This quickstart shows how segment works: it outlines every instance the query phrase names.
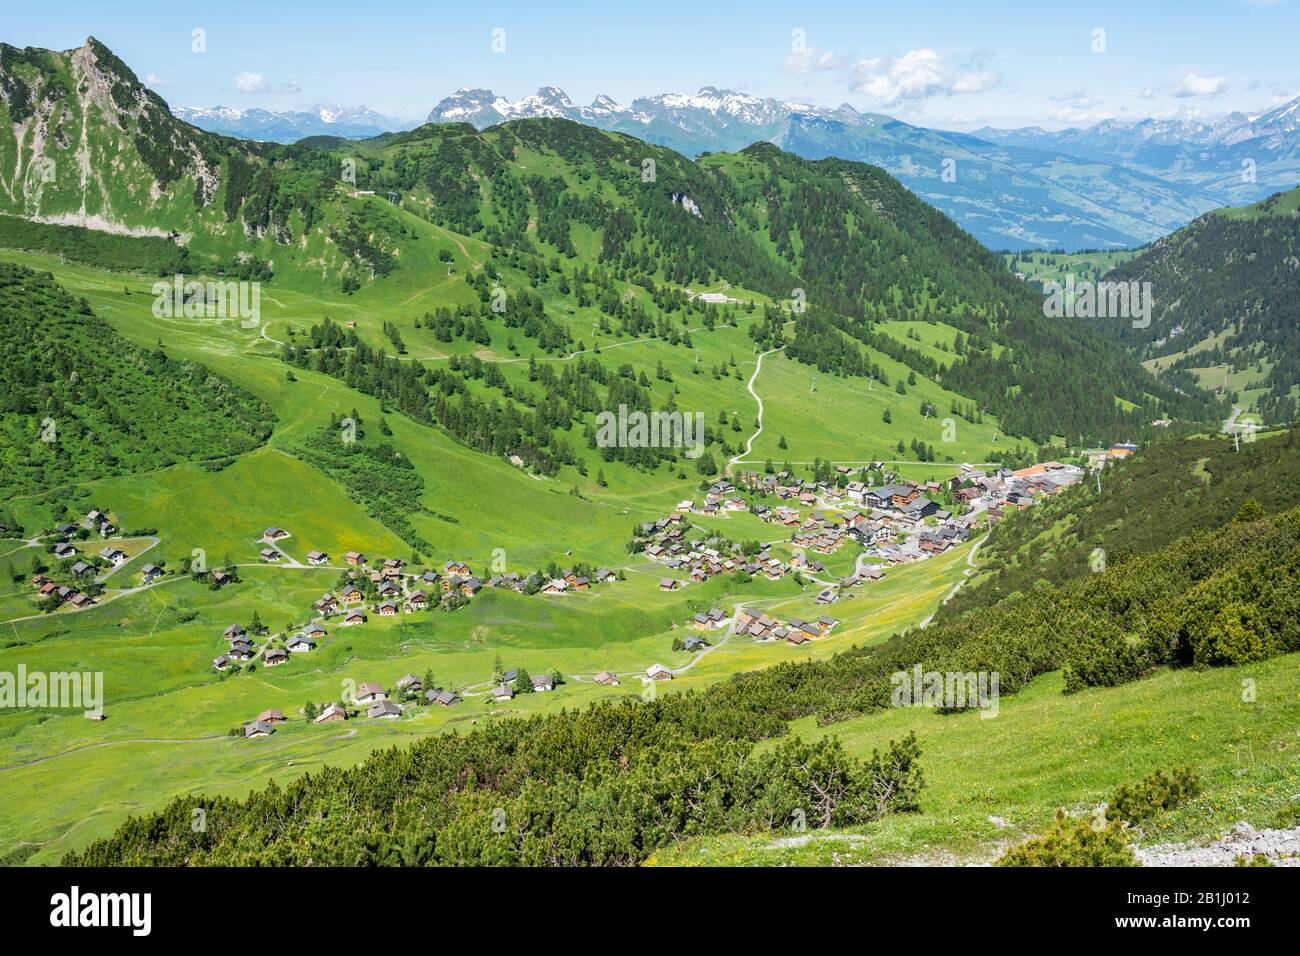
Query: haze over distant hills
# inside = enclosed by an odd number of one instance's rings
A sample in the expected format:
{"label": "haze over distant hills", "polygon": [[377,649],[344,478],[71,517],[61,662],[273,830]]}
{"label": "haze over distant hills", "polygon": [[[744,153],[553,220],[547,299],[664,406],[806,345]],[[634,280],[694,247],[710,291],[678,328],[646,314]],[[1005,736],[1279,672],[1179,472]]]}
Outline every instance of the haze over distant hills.
{"label": "haze over distant hills", "polygon": [[1300,96],[1264,113],[1251,115],[1236,111],[1214,120],[1175,119],[1107,120],[1085,129],[1074,128],[1053,132],[1034,127],[1013,130],[979,129],[972,134],[982,140],[1030,148],[1058,150],[1088,159],[1118,164],[1171,181],[1197,186],[1220,198],[1224,203],[1243,204],[1300,183]]}
{"label": "haze over distant hills", "polygon": [[205,130],[243,138],[287,144],[310,136],[329,135],[347,138],[365,138],[409,127],[409,123],[385,116],[364,106],[354,107],[340,107],[329,104],[319,104],[306,111],[273,111],[260,108],[210,107],[172,107],[173,115]]}

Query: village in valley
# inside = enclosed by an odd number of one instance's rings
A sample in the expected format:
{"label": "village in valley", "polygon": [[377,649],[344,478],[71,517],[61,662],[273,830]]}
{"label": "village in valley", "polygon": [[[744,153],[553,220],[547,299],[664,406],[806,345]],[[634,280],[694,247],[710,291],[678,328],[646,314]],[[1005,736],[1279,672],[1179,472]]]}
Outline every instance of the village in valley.
{"label": "village in valley", "polygon": [[[757,579],[775,582],[790,577],[821,606],[830,606],[885,578],[890,570],[945,554],[1009,515],[1068,489],[1086,476],[1082,466],[1049,461],[1014,470],[962,464],[949,480],[910,481],[878,461],[856,467],[818,463],[821,479],[801,478],[788,470],[738,471],[734,477],[701,483],[701,498],[681,500],[676,509],[656,521],[637,524],[627,548],[634,562],[623,568],[551,567],[528,574],[486,568],[477,572],[467,561],[452,559],[436,570],[351,549],[338,558],[314,548],[298,561],[283,546],[293,533],[275,525],[263,529],[254,560],[209,569],[200,558],[173,570],[142,559],[158,540],[149,534],[122,534],[109,513],[93,508],[79,521],[62,522],[40,537],[49,559],[29,580],[41,612],[74,612],[125,594],[188,577],[218,591],[239,582],[239,567],[254,565],[339,572],[334,586],[303,610],[301,623],[274,633],[254,614],[250,622],[229,624],[220,635],[223,648],[210,665],[224,677],[281,667],[313,653],[336,630],[366,625],[373,618],[396,618],[435,610],[456,611],[487,589],[563,599],[625,580],[628,573],[658,574],[659,591],[671,594],[727,574],[739,585]],[[729,639],[798,646],[830,638],[840,621],[831,613],[781,619],[742,601],[729,610],[712,606],[679,623],[686,636],[673,636],[665,650],[692,655],[687,663],[674,668],[655,662],[642,671],[563,675],[557,670],[536,675],[499,666],[476,685],[453,688],[438,686],[431,675],[404,674],[387,683],[365,679],[338,700],[304,705],[302,717],[323,724],[360,717],[376,720],[395,719],[420,707],[452,707],[474,697],[490,706],[510,703],[518,693],[552,693],[569,679],[612,688],[631,678],[646,686],[672,679]],[[748,513],[772,528],[771,538],[738,542],[693,521],[725,518]],[[231,733],[251,738],[270,736],[287,717],[270,707]],[[852,567],[848,574],[833,575],[824,561],[847,547],[852,548]],[[1133,445],[1117,445],[1089,464],[1094,468],[1131,453]]]}
{"label": "village in valley", "polygon": [[[833,480],[801,480],[787,471],[762,474],[750,470],[709,485],[701,503],[686,499],[664,518],[637,526],[629,549],[675,573],[660,580],[661,590],[670,591],[726,573],[777,580],[791,574],[819,586],[817,604],[832,604],[851,588],[884,578],[886,570],[944,553],[1012,512],[1030,507],[1043,496],[1053,496],[1081,481],[1085,472],[1080,466],[1051,461],[1019,469],[983,470],[965,463],[949,481],[903,481],[880,461],[856,470],[836,465]],[[713,517],[747,511],[789,535],[766,542],[735,543],[715,532],[701,532],[691,526],[690,515]],[[808,554],[832,555],[851,541],[861,548],[851,574],[833,579],[822,562]],[[1118,445],[1111,458],[1128,454]]]}

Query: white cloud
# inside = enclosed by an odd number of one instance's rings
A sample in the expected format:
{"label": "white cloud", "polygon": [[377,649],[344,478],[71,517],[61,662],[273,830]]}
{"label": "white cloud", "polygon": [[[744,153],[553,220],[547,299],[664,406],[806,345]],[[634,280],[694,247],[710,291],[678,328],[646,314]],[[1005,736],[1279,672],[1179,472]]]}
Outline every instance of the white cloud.
{"label": "white cloud", "polygon": [[1206,77],[1191,71],[1171,90],[1171,95],[1182,98],[1215,96],[1227,88],[1227,78],[1222,76]]}
{"label": "white cloud", "polygon": [[1091,125],[1106,119],[1114,118],[1114,111],[1092,108],[1088,108],[1071,105],[1065,105],[1055,108],[1052,112],[1052,117],[1056,122],[1074,126],[1080,126]]}
{"label": "white cloud", "polygon": [[235,88],[237,92],[248,94],[277,93],[296,93],[300,91],[299,83],[293,82],[271,83],[260,73],[246,71],[237,75],[234,80]]}
{"label": "white cloud", "polygon": [[999,85],[1001,81],[1000,72],[991,64],[995,57],[991,52],[981,51],[959,67],[954,67],[946,62],[943,56],[931,49],[916,49],[896,58],[875,58],[859,60],[852,69],[851,90],[863,93],[885,104],[892,104],[907,100],[923,100],[934,96],[981,92]]}
{"label": "white cloud", "polygon": [[144,79],[145,85],[154,88],[162,88],[170,85],[170,81],[164,79],[153,73],[148,73]]}
{"label": "white cloud", "polygon": [[1068,107],[1077,110],[1085,110],[1098,106],[1102,101],[1088,96],[1086,90],[1079,88],[1072,91],[1050,95],[1049,98],[1052,102],[1064,104],[1063,109]]}
{"label": "white cloud", "polygon": [[264,76],[258,73],[244,72],[235,77],[235,90],[242,93],[260,93],[265,91],[267,83]]}

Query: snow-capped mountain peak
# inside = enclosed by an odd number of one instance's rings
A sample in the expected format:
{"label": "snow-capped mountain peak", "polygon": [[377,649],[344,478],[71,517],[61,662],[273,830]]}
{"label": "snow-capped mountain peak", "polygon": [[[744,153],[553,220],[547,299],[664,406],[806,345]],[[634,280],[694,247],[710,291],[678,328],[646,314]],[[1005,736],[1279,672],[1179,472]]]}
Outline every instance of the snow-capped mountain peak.
{"label": "snow-capped mountain peak", "polygon": [[203,107],[173,107],[172,112],[177,118],[209,131],[266,141],[289,143],[314,135],[330,135],[348,138],[364,138],[399,129],[406,125],[401,121],[387,117],[364,106],[344,107],[323,103],[298,111],[274,111],[256,107],[240,108],[223,106]]}

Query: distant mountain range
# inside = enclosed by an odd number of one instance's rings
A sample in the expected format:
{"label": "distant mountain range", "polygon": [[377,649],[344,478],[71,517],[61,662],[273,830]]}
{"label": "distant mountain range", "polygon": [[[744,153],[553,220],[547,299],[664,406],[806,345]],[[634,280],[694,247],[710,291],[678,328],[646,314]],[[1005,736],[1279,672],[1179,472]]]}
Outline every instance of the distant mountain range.
{"label": "distant mountain range", "polygon": [[366,138],[407,128],[409,123],[387,117],[364,106],[343,108],[323,103],[308,110],[279,112],[258,108],[243,109],[221,106],[204,108],[188,107],[172,107],[173,115],[204,130],[247,139],[287,144],[312,136],[327,135],[353,139]]}
{"label": "distant mountain range", "polygon": [[1134,121],[1107,120],[1085,129],[1074,128],[1053,132],[1034,127],[1013,130],[981,129],[971,135],[990,142],[1040,149],[1057,150],[1087,159],[1117,164],[1171,181],[1193,185],[1208,191],[1227,203],[1245,204],[1300,183],[1300,96],[1271,110],[1254,116],[1236,111],[1214,121],[1149,119]]}
{"label": "distant mountain range", "polygon": [[[693,94],[669,93],[635,99],[626,106],[602,94],[587,105],[576,104],[557,86],[513,101],[485,89],[461,89],[439,102],[427,116],[427,123],[468,123],[480,130],[520,118],[564,118],[605,130],[621,132],[691,155],[741,149],[757,141],[769,141],[805,158],[837,157],[879,165],[991,248],[1103,249],[1142,246],[1223,205],[1251,203],[1300,181],[1300,99],[1256,117],[1235,113],[1213,122],[1173,121],[1104,122],[1088,129],[984,129],[968,134],[917,127],[881,114],[860,112],[847,104],[832,108],[762,97],[706,86]],[[320,135],[362,139],[409,126],[368,109],[343,110],[332,106],[292,113],[216,108],[203,110],[176,108],[176,116],[209,131],[285,143]]]}

